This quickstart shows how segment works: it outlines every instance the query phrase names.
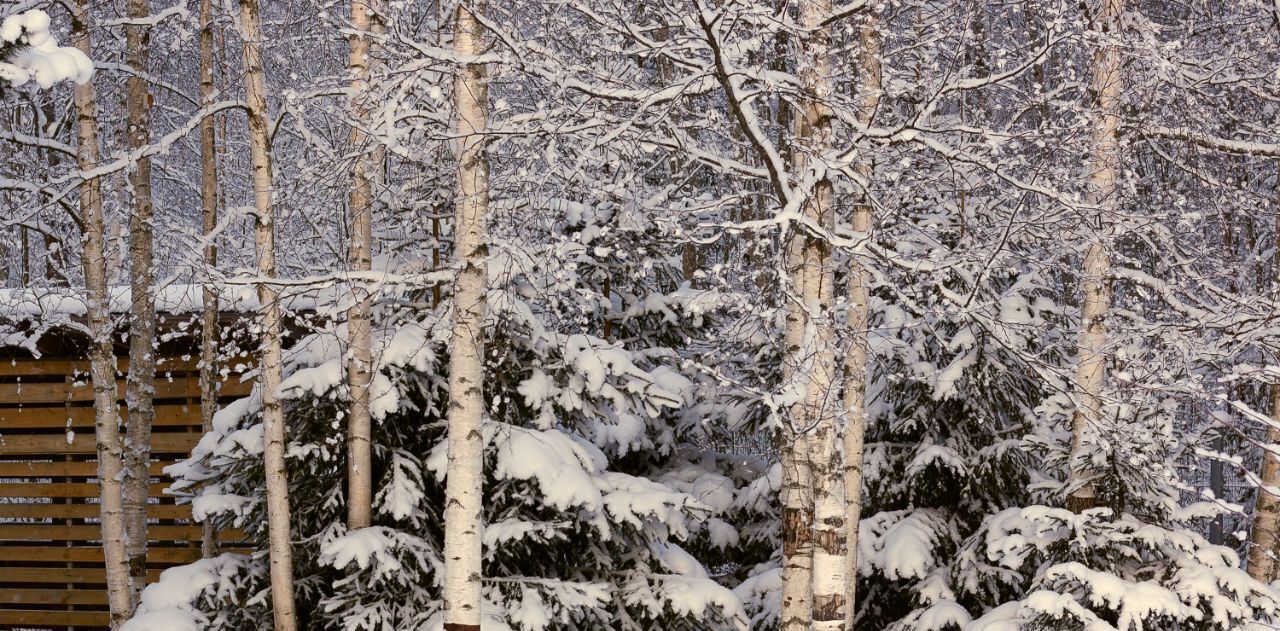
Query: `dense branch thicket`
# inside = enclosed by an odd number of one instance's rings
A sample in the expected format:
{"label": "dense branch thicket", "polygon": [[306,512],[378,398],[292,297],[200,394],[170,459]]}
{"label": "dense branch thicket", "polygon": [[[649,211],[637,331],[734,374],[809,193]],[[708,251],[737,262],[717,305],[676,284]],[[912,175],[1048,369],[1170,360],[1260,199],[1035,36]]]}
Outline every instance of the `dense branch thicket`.
{"label": "dense branch thicket", "polygon": [[[130,3],[129,13],[97,4],[72,17],[61,4],[11,3],[0,36],[0,282],[0,317],[16,345],[68,320],[22,306],[49,294],[104,299],[108,284],[203,285],[207,300],[257,287],[259,317],[245,351],[280,343],[280,311],[293,311],[279,386],[221,408],[190,458],[170,471],[200,521],[247,531],[254,554],[225,553],[170,571],[143,592],[127,629],[268,629],[283,594],[294,594],[298,628],[547,630],[756,629],[994,630],[1015,629],[1264,629],[1280,617],[1280,311],[1280,14],[1270,0],[1008,0],[707,0],[358,3],[261,2],[262,59],[245,66],[245,18],[214,2],[203,20],[185,6]],[[94,73],[40,74],[49,26],[20,12],[40,5],[58,28],[90,28]],[[91,319],[94,336],[109,336],[140,316]],[[155,240],[151,276],[133,268],[142,237]],[[154,101],[145,113],[126,107],[125,81]],[[284,429],[284,475],[262,464]],[[288,495],[289,523],[268,509],[268,488]],[[291,551],[292,588],[281,593],[279,558]],[[1226,472],[1218,489],[1205,481],[1211,466]],[[101,141],[84,136],[86,111]]]}

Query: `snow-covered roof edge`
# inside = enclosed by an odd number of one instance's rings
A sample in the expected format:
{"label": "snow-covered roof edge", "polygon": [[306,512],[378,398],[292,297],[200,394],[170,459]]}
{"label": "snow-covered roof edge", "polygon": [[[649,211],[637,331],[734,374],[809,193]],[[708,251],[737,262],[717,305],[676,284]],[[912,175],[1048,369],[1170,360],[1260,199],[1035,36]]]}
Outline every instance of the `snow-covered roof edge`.
{"label": "snow-covered roof edge", "polygon": [[[0,317],[11,320],[61,320],[69,318],[81,318],[87,315],[88,308],[83,289],[67,288],[0,289]],[[197,284],[175,284],[156,289],[155,304],[157,313],[170,315],[198,313],[204,308],[204,286]],[[216,287],[219,311],[250,314],[262,306],[252,285],[236,285]],[[332,296],[321,296],[319,291],[293,292],[282,299],[286,308],[299,311],[314,310],[321,300]],[[127,286],[110,287],[110,311],[115,314],[128,312],[132,303],[132,289]]]}

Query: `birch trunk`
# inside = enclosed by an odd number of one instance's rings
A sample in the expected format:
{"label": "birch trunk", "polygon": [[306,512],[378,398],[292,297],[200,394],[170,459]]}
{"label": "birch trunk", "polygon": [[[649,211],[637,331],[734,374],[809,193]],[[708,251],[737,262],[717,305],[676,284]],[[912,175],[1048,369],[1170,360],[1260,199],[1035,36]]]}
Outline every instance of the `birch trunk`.
{"label": "birch trunk", "polygon": [[[812,489],[796,488],[784,509],[791,528],[808,532],[809,543],[788,549],[784,543],[784,629],[843,629],[846,617],[846,534],[843,468],[839,450],[839,414],[831,396],[834,391],[837,365],[832,349],[835,339],[833,322],[834,276],[830,244],[794,224],[788,245],[788,275],[793,295],[789,297],[786,338],[788,361],[786,382],[803,388],[803,397],[789,409],[788,429],[798,437],[793,443],[797,453],[789,460],[800,465],[798,481],[808,475]],[[831,120],[826,101],[832,96],[829,28],[821,24],[832,12],[829,0],[818,0],[801,4],[799,20],[806,33],[798,66],[808,100],[797,114],[792,176],[801,178],[816,170],[818,178],[803,205],[802,213],[811,224],[833,228],[834,210],[833,189],[821,161],[831,142]],[[798,606],[808,599],[808,612]]]}
{"label": "birch trunk", "polygon": [[[1090,92],[1096,99],[1093,148],[1088,161],[1089,175],[1088,201],[1098,212],[1095,228],[1098,236],[1089,246],[1081,272],[1082,289],[1081,324],[1077,353],[1076,390],[1079,400],[1072,421],[1069,492],[1066,508],[1078,513],[1094,506],[1097,502],[1095,486],[1084,469],[1085,443],[1101,419],[1107,345],[1106,318],[1110,302],[1110,260],[1103,240],[1116,204],[1116,184],[1120,157],[1117,130],[1119,122],[1118,109],[1122,86],[1119,49],[1112,41],[1103,41],[1094,58]],[[1101,7],[1090,28],[1103,38],[1118,37],[1119,18],[1124,9],[1123,0],[1102,0]]]}
{"label": "birch trunk", "polygon": [[[350,93],[353,122],[350,141],[357,154],[349,200],[351,235],[348,264],[352,272],[367,272],[371,270],[371,227],[373,198],[371,183],[378,170],[378,153],[366,145],[372,141],[365,133],[370,124],[366,92],[369,85],[373,49],[369,33],[377,28],[376,9],[365,0],[352,0],[352,26],[357,34],[351,36],[349,64],[352,75]],[[349,355],[347,359],[347,375],[350,392],[347,445],[348,485],[348,528],[352,530],[370,526],[372,517],[372,484],[370,386],[372,374],[370,296],[361,280],[352,283],[355,303],[348,313]]]}
{"label": "birch trunk", "polygon": [[[1280,498],[1266,490],[1267,486],[1280,486],[1280,458],[1269,452],[1264,452],[1260,478],[1265,487],[1259,488],[1256,500],[1253,524],[1251,530],[1247,569],[1249,575],[1257,580],[1268,583],[1276,579],[1277,559],[1280,555]],[[1280,422],[1280,385],[1273,384],[1270,388],[1272,421]],[[1280,430],[1270,426],[1266,435],[1265,444],[1280,444]]]}
{"label": "birch trunk", "polygon": [[276,275],[274,244],[273,189],[265,73],[262,57],[262,40],[258,0],[240,0],[247,108],[255,208],[255,248],[260,280],[258,291],[261,308],[260,370],[264,435],[264,461],[268,517],[271,592],[275,631],[294,631],[297,625],[293,591],[289,495],[286,462],[287,439],[282,406],[278,392],[282,377],[282,322],[278,291],[270,282]]}
{"label": "birch trunk", "polygon": [[[1254,518],[1250,534],[1250,544],[1248,556],[1247,571],[1251,577],[1266,583],[1276,580],[1280,556],[1280,497],[1268,492],[1267,487],[1280,487],[1280,458],[1268,451],[1264,451],[1260,476],[1263,486],[1258,489],[1255,505]],[[1275,239],[1277,248],[1274,255],[1273,276],[1272,280],[1273,286],[1280,286],[1280,212],[1275,219]],[[1270,388],[1271,417],[1274,422],[1280,423],[1280,384],[1272,384]],[[1266,434],[1265,444],[1280,444],[1280,429],[1269,427]],[[1277,173],[1277,187],[1280,188],[1280,169]]]}
{"label": "birch trunk", "polygon": [[[101,526],[111,629],[118,629],[130,616],[132,611],[120,477],[123,467],[116,396],[116,365],[111,335],[105,248],[106,240],[100,179],[96,177],[85,180],[80,186],[79,207],[84,228],[83,243],[84,274],[87,294],[87,313],[91,342],[89,350],[95,409],[95,439],[97,450]],[[85,172],[98,166],[99,159],[94,82],[90,81],[74,87],[74,103],[76,111],[77,155],[78,168]],[[86,0],[78,0],[73,9],[74,17],[71,38],[75,47],[92,59]]]}
{"label": "birch trunk", "polygon": [[783,572],[781,625],[782,631],[807,631],[811,628],[813,603],[813,526],[814,518],[813,477],[808,454],[810,439],[808,435],[784,428],[780,455],[783,475],[781,494],[782,510]]}
{"label": "birch trunk", "polygon": [[[780,431],[782,441],[779,447],[783,478],[780,496],[782,507],[783,580],[780,622],[782,631],[804,631],[810,628],[813,601],[812,580],[812,526],[813,522],[812,473],[809,466],[807,437],[785,424]],[[803,341],[804,321],[793,309],[788,311],[784,336],[785,352],[791,355],[792,349],[799,349]],[[802,286],[804,269],[802,262],[795,264],[797,244],[788,243],[786,252],[788,281],[795,287]],[[774,41],[774,70],[785,71],[789,54],[788,32],[781,30]],[[789,129],[792,125],[791,108],[785,100],[778,98],[775,122],[779,129]],[[784,134],[779,134],[778,151],[788,163],[792,160],[791,145]],[[788,357],[784,360],[783,375],[785,382],[793,378],[792,360]],[[778,0],[776,11],[785,11],[787,0]]]}
{"label": "birch trunk", "polygon": [[[807,384],[801,417],[805,426],[814,426],[810,455],[815,487],[812,629],[816,631],[844,629],[847,615],[847,534],[844,468],[839,448],[841,417],[832,397],[836,387],[836,373],[834,315],[834,268],[830,245],[815,236],[804,236],[803,306],[810,320],[802,359]],[[797,154],[800,164],[813,163],[813,168],[823,172],[805,206],[804,214],[818,225],[834,229],[833,183],[825,176],[825,166],[821,161],[831,145],[831,117],[826,100],[832,96],[830,27],[822,23],[832,12],[830,0],[815,0],[801,4],[801,22],[806,31],[801,78],[810,99],[798,119]]]}
{"label": "birch trunk", "polygon": [[[126,401],[128,410],[124,448],[125,468],[123,498],[132,601],[136,604],[146,582],[147,526],[147,508],[152,425],[155,415],[153,399],[155,370],[154,346],[156,323],[154,299],[153,246],[153,212],[150,159],[144,156],[137,159],[128,174],[134,204],[129,220],[130,242],[130,278],[131,290],[129,345],[130,364],[127,379]],[[149,97],[146,79],[149,63],[149,27],[143,24],[128,24],[126,28],[126,57],[130,66],[139,72],[126,78],[127,145],[131,151],[137,151],[149,144]],[[140,21],[149,15],[149,0],[129,0],[127,10],[129,18]]]}
{"label": "birch trunk", "polygon": [[[861,520],[864,440],[867,427],[866,390],[868,355],[867,334],[870,318],[869,291],[870,273],[856,258],[851,257],[848,284],[848,300],[847,324],[851,341],[845,364],[843,405],[846,417],[843,439],[844,455],[845,517],[847,525],[846,589],[845,596],[847,603],[845,628],[853,629],[856,610],[859,525]],[[858,116],[860,122],[868,125],[873,121],[881,95],[880,26],[878,16],[872,14],[860,29],[859,73],[857,90],[861,93]],[[853,231],[869,240],[872,226],[872,209],[868,190],[864,202],[855,206],[851,222]],[[872,165],[863,159],[854,167],[866,182],[872,177]]]}
{"label": "birch trunk", "polygon": [[[482,384],[483,375],[487,240],[487,217],[489,198],[489,168],[485,142],[488,99],[487,72],[481,63],[464,63],[455,79],[458,186],[456,201],[455,248],[460,263],[454,287],[454,320],[449,371],[448,454],[445,520],[445,631],[479,631],[481,622],[482,534],[483,449],[482,426],[484,403]],[[464,61],[483,52],[483,34],[476,14],[483,14],[485,1],[477,0],[457,6],[453,50]]]}
{"label": "birch trunk", "polygon": [[[206,433],[212,431],[212,421],[217,408],[218,379],[217,374],[218,298],[212,287],[207,282],[202,289],[203,297],[199,379],[201,395],[200,403],[202,430]],[[216,227],[218,202],[216,137],[215,118],[209,115],[201,121],[200,128],[202,177],[201,182],[202,234],[207,240],[201,256],[206,270],[216,269],[217,253],[212,236]],[[214,92],[213,76],[214,54],[212,0],[199,0],[199,74],[201,103],[204,107],[212,103]],[[212,557],[218,553],[216,532],[211,521],[206,521],[202,526],[201,548],[203,557]]]}

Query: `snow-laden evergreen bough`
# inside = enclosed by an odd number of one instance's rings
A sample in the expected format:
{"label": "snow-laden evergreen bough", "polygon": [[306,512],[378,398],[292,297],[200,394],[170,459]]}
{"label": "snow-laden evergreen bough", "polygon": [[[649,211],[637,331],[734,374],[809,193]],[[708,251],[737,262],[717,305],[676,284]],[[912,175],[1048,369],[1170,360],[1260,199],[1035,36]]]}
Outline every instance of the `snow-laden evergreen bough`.
{"label": "snow-laden evergreen bough", "polygon": [[[596,211],[572,206],[571,217],[587,235],[557,241],[531,257],[528,244],[502,243],[492,261],[486,378],[485,629],[730,629],[751,627],[741,598],[733,590],[739,547],[768,546],[769,536],[742,525],[742,514],[767,511],[773,489],[743,486],[768,475],[768,466],[714,447],[697,402],[706,386],[666,342],[683,343],[692,327],[708,325],[733,297],[679,286],[669,293],[644,293],[626,308],[606,340],[593,329],[567,332],[545,294],[567,299],[584,286],[561,281],[589,261],[583,243],[598,233]],[[374,526],[349,533],[344,525],[343,356],[343,325],[310,332],[290,351],[283,391],[288,400],[290,493],[294,501],[295,572],[301,623],[308,628],[355,629],[436,628],[441,624],[442,518],[449,311],[401,309],[383,293],[374,330],[378,370],[372,382],[375,475]],[[191,497],[197,518],[245,530],[258,547],[265,543],[261,466],[262,432],[257,395],[226,406],[189,460],[170,469]],[[134,630],[179,614],[210,629],[266,628],[265,547],[249,555],[229,554],[172,571],[147,590]],[[557,274],[519,273],[536,269],[557,270]],[[619,282],[623,293],[641,287]]]}

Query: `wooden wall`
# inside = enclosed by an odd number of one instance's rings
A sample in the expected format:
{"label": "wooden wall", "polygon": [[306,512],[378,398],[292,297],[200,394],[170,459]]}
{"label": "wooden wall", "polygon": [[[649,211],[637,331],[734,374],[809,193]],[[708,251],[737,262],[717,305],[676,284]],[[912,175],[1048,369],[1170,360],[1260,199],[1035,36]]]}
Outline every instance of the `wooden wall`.
{"label": "wooden wall", "polygon": [[[87,362],[62,359],[0,359],[0,629],[105,628],[107,617],[98,515],[93,407]],[[190,508],[163,494],[170,481],[162,472],[163,467],[186,456],[200,437],[198,377],[193,359],[177,358],[160,362],[156,382],[157,417],[153,437],[152,494],[149,561],[153,581],[163,568],[197,559],[200,555],[201,527],[190,520]],[[252,387],[234,375],[221,383],[222,402],[246,395]],[[122,416],[126,359],[120,358],[118,384]],[[240,532],[223,532],[219,537],[228,544],[239,540]]]}

